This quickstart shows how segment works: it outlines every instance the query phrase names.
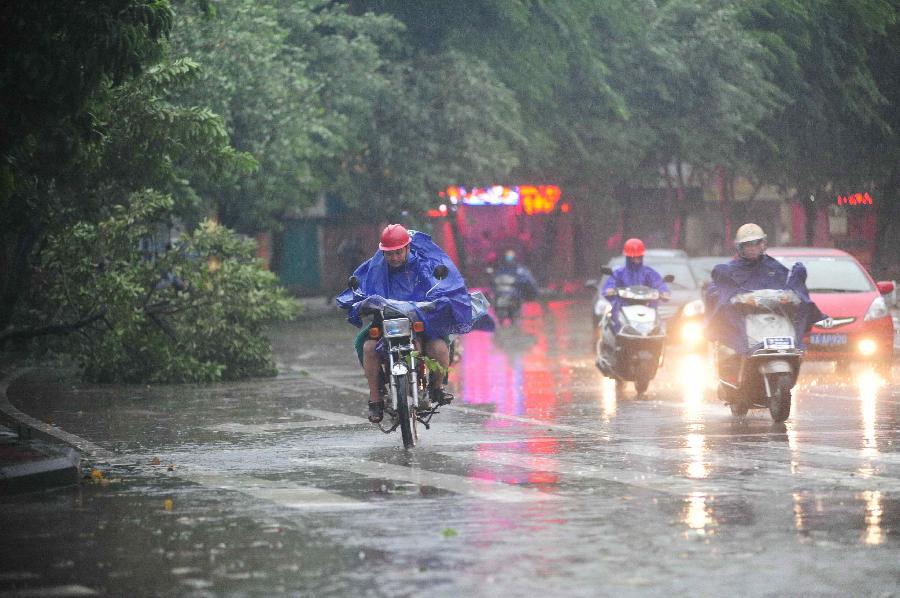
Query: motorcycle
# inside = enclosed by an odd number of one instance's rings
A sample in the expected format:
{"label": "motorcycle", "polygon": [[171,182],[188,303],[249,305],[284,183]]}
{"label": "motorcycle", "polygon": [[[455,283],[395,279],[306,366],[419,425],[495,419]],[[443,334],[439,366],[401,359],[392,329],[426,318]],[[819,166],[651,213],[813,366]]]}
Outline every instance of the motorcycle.
{"label": "motorcycle", "polygon": [[[421,352],[418,335],[424,331],[424,322],[416,318],[416,308],[424,312],[430,311],[435,303],[431,301],[410,302],[387,299],[379,296],[366,297],[359,292],[359,281],[354,275],[349,278],[349,286],[355,296],[363,300],[361,313],[374,315],[369,328],[369,339],[379,339],[378,353],[381,357],[380,382],[389,389],[384,411],[390,416],[390,421],[386,426],[382,421],[377,424],[385,434],[400,429],[402,441],[405,448],[413,448],[418,440],[418,423],[430,430],[430,422],[433,416],[439,412],[439,408],[449,403],[453,396],[438,404],[427,405],[426,398],[434,376],[443,376],[443,384],[448,383],[448,373],[441,368]],[[486,315],[489,304],[481,292],[474,292],[470,294],[473,316]],[[434,276],[439,282],[426,293],[426,298],[448,275],[447,267],[439,264],[434,271]],[[457,346],[456,335],[450,335],[450,351],[451,363],[456,362]]]}
{"label": "motorcycle", "polygon": [[[602,306],[599,321],[599,338],[596,343],[596,365],[605,376],[615,379],[619,389],[628,381],[633,381],[636,393],[640,396],[646,393],[650,383],[663,363],[666,334],[665,326],[654,304],[660,300],[659,290],[647,286],[636,285],[614,289],[622,304],[618,313],[620,327],[617,332],[613,327],[613,307],[608,301]],[[667,275],[663,280],[668,283],[675,281],[673,275]],[[601,272],[611,276],[612,270],[605,266]]]}
{"label": "motorcycle", "polygon": [[498,322],[502,324],[508,318],[511,324],[514,323],[521,309],[521,295],[519,290],[517,277],[512,273],[500,271],[495,273],[494,269],[490,267],[486,271],[492,275],[491,288],[494,309]]}
{"label": "motorcycle", "polygon": [[768,408],[774,422],[781,423],[789,417],[791,408],[791,391],[797,380],[802,355],[794,322],[796,312],[802,302],[800,296],[792,290],[764,289],[737,294],[728,302],[741,316],[747,343],[745,351],[737,351],[721,343],[716,346],[716,358],[719,377],[718,395],[730,408],[733,416],[744,417],[750,408]]}

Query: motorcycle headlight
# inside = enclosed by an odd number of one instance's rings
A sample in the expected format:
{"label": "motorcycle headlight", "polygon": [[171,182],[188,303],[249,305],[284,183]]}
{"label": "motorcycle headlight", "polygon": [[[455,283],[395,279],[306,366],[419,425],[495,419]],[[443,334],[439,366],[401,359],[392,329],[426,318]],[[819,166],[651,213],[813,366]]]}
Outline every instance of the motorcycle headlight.
{"label": "motorcycle headlight", "polygon": [[682,312],[683,316],[688,317],[693,317],[702,316],[705,311],[705,307],[703,302],[701,299],[697,299],[690,302],[685,305]]}
{"label": "motorcycle headlight", "polygon": [[864,320],[868,321],[882,318],[888,316],[889,312],[885,301],[882,296],[878,296],[873,301],[865,315]]}
{"label": "motorcycle headlight", "polygon": [[409,319],[403,318],[399,318],[397,319],[391,319],[383,321],[384,336],[389,338],[398,337],[410,336],[411,332],[411,323]]}

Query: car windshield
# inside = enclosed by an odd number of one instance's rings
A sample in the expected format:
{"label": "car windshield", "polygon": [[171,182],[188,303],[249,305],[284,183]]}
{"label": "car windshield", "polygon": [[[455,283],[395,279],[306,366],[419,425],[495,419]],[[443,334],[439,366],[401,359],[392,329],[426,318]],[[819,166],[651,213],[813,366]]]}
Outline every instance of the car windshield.
{"label": "car windshield", "polygon": [[[663,277],[672,274],[674,277],[674,282],[666,284],[672,289],[682,289],[693,290],[697,289],[697,283],[693,274],[686,261],[658,261],[654,260],[648,256],[645,256],[644,264],[654,269]],[[624,258],[620,256],[609,261],[609,267],[615,269],[624,265]]]}
{"label": "car windshield", "polygon": [[703,257],[691,258],[689,261],[690,267],[698,281],[707,281],[711,279],[711,273],[716,265],[729,263],[733,259],[729,256],[713,256],[711,257]]}
{"label": "car windshield", "polygon": [[797,260],[804,264],[808,272],[807,287],[810,292],[830,292],[834,293],[865,292],[871,291],[875,288],[865,272],[855,260],[843,257],[811,256],[794,257],[782,256],[772,256],[790,268]]}

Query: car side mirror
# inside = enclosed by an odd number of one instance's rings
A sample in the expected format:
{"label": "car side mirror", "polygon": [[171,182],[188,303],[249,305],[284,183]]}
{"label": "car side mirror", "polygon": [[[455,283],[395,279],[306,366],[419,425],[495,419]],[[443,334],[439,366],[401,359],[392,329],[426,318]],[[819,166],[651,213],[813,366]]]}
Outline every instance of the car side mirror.
{"label": "car side mirror", "polygon": [[349,277],[348,281],[348,285],[350,289],[354,291],[358,290],[359,286],[359,282],[358,278],[354,275],[353,275]]}
{"label": "car side mirror", "polygon": [[675,279],[674,275],[670,274],[667,275],[663,277],[663,281],[667,283],[673,283]]}
{"label": "car side mirror", "polygon": [[445,264],[441,264],[434,268],[433,274],[436,279],[441,280],[445,279],[449,273],[449,269]]}
{"label": "car side mirror", "polygon": [[590,288],[597,289],[599,285],[599,284],[598,280],[594,279],[590,279],[584,282],[585,289],[586,288]]}
{"label": "car side mirror", "polygon": [[878,290],[881,295],[891,294],[894,290],[895,286],[893,281],[878,281],[876,284]]}
{"label": "car side mirror", "polygon": [[609,276],[613,274],[613,270],[610,267],[606,266],[602,266],[600,270],[603,275]]}

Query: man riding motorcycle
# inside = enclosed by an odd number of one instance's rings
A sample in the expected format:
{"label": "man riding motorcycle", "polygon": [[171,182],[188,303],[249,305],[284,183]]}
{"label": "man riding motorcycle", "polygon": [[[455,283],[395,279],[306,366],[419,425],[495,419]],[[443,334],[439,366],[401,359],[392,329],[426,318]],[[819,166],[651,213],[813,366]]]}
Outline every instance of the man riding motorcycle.
{"label": "man riding motorcycle", "polygon": [[[390,224],[382,231],[378,251],[355,270],[354,275],[359,280],[359,293],[366,297],[378,296],[388,299],[415,302],[428,300],[431,304],[427,312],[415,306],[417,320],[423,321],[425,327],[422,352],[445,369],[450,366],[449,334],[470,331],[473,326],[471,301],[462,276],[442,249],[435,244],[427,234],[408,230],[400,224]],[[348,310],[348,322],[362,329],[356,338],[355,347],[369,387],[369,421],[379,423],[383,418],[385,390],[380,379],[381,358],[378,353],[379,340],[369,339],[367,327],[362,327],[361,310],[364,302],[348,288],[335,299],[339,307]],[[428,399],[442,405],[449,403],[453,398],[443,390],[443,376],[434,376]],[[446,265],[450,273],[442,281],[435,278],[434,271],[438,265]]]}
{"label": "man riding motorcycle", "polygon": [[767,255],[767,236],[759,225],[747,222],[738,229],[734,242],[738,256],[729,263],[716,265],[711,274],[711,281],[705,293],[707,328],[708,338],[716,342],[721,373],[728,377],[729,368],[739,367],[741,353],[747,353],[748,349],[741,316],[730,302],[731,298],[738,294],[762,289],[782,289],[795,291],[802,302],[796,314],[794,325],[799,337],[798,343],[814,323],[826,318],[811,299],[805,283],[807,274],[805,266],[797,261],[790,270],[777,260]]}
{"label": "man riding motorcycle", "polygon": [[[621,300],[617,294],[617,289],[632,286],[647,286],[658,290],[660,294],[660,300],[667,301],[671,295],[666,283],[658,272],[652,268],[643,264],[643,257],[645,253],[645,246],[642,240],[637,238],[629,238],[623,246],[623,254],[625,258],[625,265],[615,270],[608,278],[599,293],[610,302],[612,309],[610,316],[610,323],[614,332],[618,332],[620,327],[619,314],[622,304]],[[600,330],[595,326],[595,345],[599,338]],[[656,308],[655,302],[650,305]],[[609,348],[604,346],[604,351]]]}

